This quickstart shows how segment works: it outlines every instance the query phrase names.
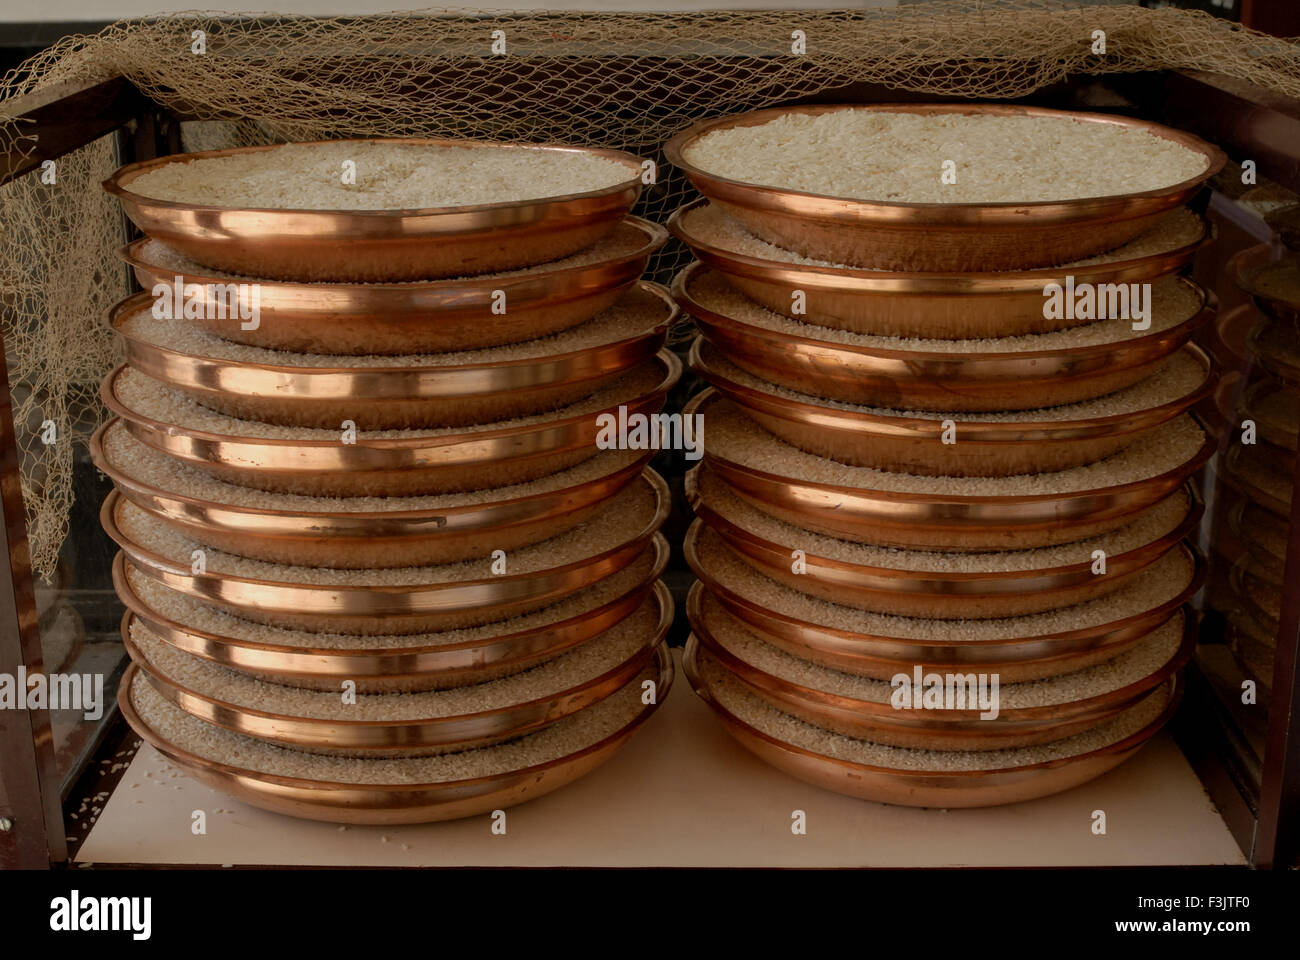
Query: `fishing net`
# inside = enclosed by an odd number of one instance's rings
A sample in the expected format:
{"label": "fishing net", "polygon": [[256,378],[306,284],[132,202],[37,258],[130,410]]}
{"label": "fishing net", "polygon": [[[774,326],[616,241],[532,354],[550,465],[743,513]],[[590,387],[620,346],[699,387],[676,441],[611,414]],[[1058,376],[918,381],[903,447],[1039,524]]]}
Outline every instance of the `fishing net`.
{"label": "fishing net", "polygon": [[[1201,13],[1055,0],[956,0],[869,10],[672,13],[526,13],[438,10],[346,18],[191,13],[120,22],[95,35],[62,39],[0,82],[0,146],[21,151],[35,147],[7,101],[65,84],[123,75],[157,103],[185,117],[183,145],[190,150],[292,140],[366,136],[464,137],[599,145],[620,148],[661,162],[659,180],[646,190],[636,213],[661,222],[689,197],[681,176],[663,167],[659,147],[671,134],[693,120],[817,96],[855,84],[875,84],[914,94],[990,99],[1019,97],[1075,75],[1177,69],[1209,70],[1300,99],[1300,47]],[[126,292],[127,277],[111,253],[123,240],[121,216],[96,185],[115,165],[110,142],[99,142],[60,159],[55,183],[42,183],[37,170],[0,190],[6,238],[0,248],[5,346],[15,391],[33,563],[42,575],[51,572],[66,533],[74,455],[70,443],[44,443],[41,426],[52,420],[65,437],[82,438],[98,418],[96,384],[116,355],[99,318],[104,308]],[[662,281],[681,260],[682,251],[669,249],[651,266]]]}

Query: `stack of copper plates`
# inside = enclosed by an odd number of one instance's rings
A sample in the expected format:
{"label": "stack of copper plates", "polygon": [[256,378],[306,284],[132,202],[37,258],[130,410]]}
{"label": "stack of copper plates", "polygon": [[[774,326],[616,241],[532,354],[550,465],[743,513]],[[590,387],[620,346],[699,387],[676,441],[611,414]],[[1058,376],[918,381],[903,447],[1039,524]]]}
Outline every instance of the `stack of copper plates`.
{"label": "stack of copper plates", "polygon": [[638,279],[667,232],[627,214],[638,193],[640,161],[618,152],[481,144],[430,144],[506,155],[545,150],[622,165],[615,186],[562,196],[421,210],[234,209],[155,200],[132,191],[133,180],[172,164],[218,161],[250,150],[176,156],[125,167],[107,185],[145,235],[122,251],[146,291],[117,304],[107,319],[125,342],[127,362],[105,378],[101,393],[113,417],[95,434],[92,455],[117,488],[101,509],[102,524],[119,547],[113,581],[126,608],[121,631],[133,663],[121,686],[120,706],[135,730],[184,771],[255,805],[301,817],[362,824],[441,820],[495,810],[553,790],[592,769],[623,744],[669,692],[673,667],[663,645],[674,607],[659,579],[669,551],[658,531],[670,508],[668,486],[647,464],[653,451],[604,442],[606,415],[657,414],[681,371],[664,344],[678,309],[665,289]]}
{"label": "stack of copper plates", "polygon": [[[705,457],[686,482],[697,517],[685,549],[698,578],[688,608],[693,632],[686,663],[691,683],[738,741],[766,761],[809,782],[866,799],[920,806],[980,806],[1030,799],[1075,786],[1121,763],[1161,728],[1179,702],[1179,670],[1191,655],[1198,625],[1188,602],[1204,583],[1203,561],[1185,539],[1198,528],[1203,508],[1191,480],[1213,453],[1214,437],[1193,411],[1214,392],[1213,360],[1190,341],[1214,317],[1213,297],[1179,273],[1213,234],[1184,204],[1224,160],[1217,150],[1172,130],[1133,123],[1204,155],[1203,174],[1160,190],[1080,201],[1003,204],[870,203],[727,179],[691,164],[692,144],[713,132],[766,124],[783,110],[700,123],[673,140],[667,152],[706,197],[677,211],[668,227],[699,259],[676,278],[673,295],[702,331],[690,352],[691,367],[710,385],[686,410],[704,419]],[[1135,284],[1149,296],[1146,317],[1048,314],[1048,293]],[[1040,116],[1040,110],[956,106],[875,108],[908,112]],[[819,117],[850,106],[790,110]],[[1084,124],[1131,122],[1070,114]]]}
{"label": "stack of copper plates", "polygon": [[1246,363],[1231,390],[1222,390],[1219,404],[1224,418],[1224,442],[1214,464],[1218,481],[1212,566],[1213,603],[1227,615],[1229,644],[1244,677],[1256,681],[1261,704],[1270,702],[1284,587],[1297,441],[1300,430],[1300,351],[1296,347],[1300,316],[1300,253],[1279,256],[1272,244],[1263,244],[1238,252],[1228,264],[1228,273],[1252,299],[1241,309]]}

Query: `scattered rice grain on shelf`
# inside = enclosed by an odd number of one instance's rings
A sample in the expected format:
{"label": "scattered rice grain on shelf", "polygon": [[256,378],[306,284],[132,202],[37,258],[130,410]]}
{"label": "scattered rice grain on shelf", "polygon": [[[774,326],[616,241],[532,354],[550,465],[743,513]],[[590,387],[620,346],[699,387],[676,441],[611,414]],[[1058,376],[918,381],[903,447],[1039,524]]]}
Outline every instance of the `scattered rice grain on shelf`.
{"label": "scattered rice grain on shelf", "polygon": [[[608,188],[636,179],[629,167],[588,153],[341,141],[321,144],[288,144],[269,150],[166,164],[131,181],[125,188],[140,195],[166,201],[232,208],[324,210],[406,210],[507,202],[563,196]],[[343,184],[341,173],[345,162],[355,163],[355,184]]]}

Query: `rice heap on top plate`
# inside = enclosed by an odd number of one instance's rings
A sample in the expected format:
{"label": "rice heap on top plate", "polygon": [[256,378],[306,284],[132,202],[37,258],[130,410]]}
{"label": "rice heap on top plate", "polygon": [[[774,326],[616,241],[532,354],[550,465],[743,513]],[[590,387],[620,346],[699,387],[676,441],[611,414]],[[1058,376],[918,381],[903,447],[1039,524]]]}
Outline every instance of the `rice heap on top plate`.
{"label": "rice heap on top plate", "polygon": [[[682,135],[676,149],[709,201],[679,212],[670,228],[705,261],[680,276],[674,291],[703,334],[691,358],[717,389],[691,404],[705,419],[705,458],[687,482],[699,517],[687,543],[688,558],[701,579],[689,610],[695,633],[687,661],[692,683],[743,745],[789,773],[855,796],[914,805],[967,806],[1032,798],[1082,783],[1126,758],[1167,716],[1185,646],[1183,602],[1201,583],[1195,550],[1177,540],[1199,520],[1200,504],[1179,485],[1203,460],[1208,437],[1185,408],[1209,387],[1200,353],[1181,348],[1210,311],[1201,289],[1174,274],[1207,235],[1201,218],[1175,204],[1136,235],[1081,221],[1073,229],[1118,239],[1047,267],[1033,244],[993,269],[928,265],[957,234],[952,218],[878,221],[857,201],[950,206],[1080,201],[1164,190],[1205,175],[1212,154],[1140,126],[1079,121],[1059,115],[794,108]],[[1148,311],[1049,323],[1044,305],[1050,284],[1137,281]],[[1001,678],[1001,720],[894,696],[918,671],[944,689]],[[1017,769],[1005,787],[952,774]],[[897,266],[870,264],[874,244],[896,241]],[[799,198],[801,193],[852,200],[841,212]],[[1003,242],[973,228],[962,243]]]}
{"label": "rice heap on top plate", "polygon": [[[598,156],[583,153],[442,146],[393,142],[342,141],[316,144],[288,144],[271,151],[257,151],[167,165],[130,181],[131,191],[154,199],[224,207],[323,210],[405,210],[499,203],[583,193],[616,185],[634,179],[626,166]],[[342,177],[343,163],[355,164],[355,178],[349,183]]]}
{"label": "rice heap on top plate", "polygon": [[[624,215],[637,190],[632,157],[589,150],[351,141],[292,145],[170,163],[128,179],[119,195],[139,216],[139,197],[190,205],[287,211],[364,213],[376,229],[394,227],[411,275],[359,274],[327,258],[301,270],[273,259],[284,251],[234,231],[218,242],[165,231],[132,248],[137,269],[268,287],[267,312],[255,323],[177,312],[160,321],[145,297],[114,314],[134,362],[105,381],[111,404],[123,415],[96,436],[95,456],[122,493],[104,519],[123,548],[114,579],[131,613],[124,624],[137,671],[122,692],[123,707],[142,735],[189,772],[242,769],[226,788],[255,805],[310,818],[360,823],[436,820],[493,810],[560,787],[610,755],[667,694],[671,675],[660,648],[673,606],[657,579],[668,551],[657,530],[668,510],[663,482],[643,467],[651,451],[595,447],[596,413],[614,402],[656,412],[679,369],[659,348],[673,310],[662,287],[631,284],[663,232]],[[513,260],[493,269],[479,223],[443,217],[438,210],[483,206],[532,209],[548,240],[544,248],[506,226],[491,239]],[[290,800],[267,780],[293,775],[329,785]],[[593,223],[565,222],[561,198],[606,196],[605,206],[577,206]],[[412,210],[433,210],[433,235],[404,227]],[[409,481],[425,467],[455,470],[454,483]],[[457,782],[479,776],[488,783],[467,800]],[[366,238],[338,235],[336,249],[357,251]],[[226,430],[242,449],[199,439]],[[504,313],[489,295],[497,285],[511,293]],[[358,784],[380,785],[359,798],[348,791]],[[316,456],[311,471],[293,461]]]}
{"label": "rice heap on top plate", "polygon": [[[819,115],[791,113],[760,124],[706,132],[683,151],[685,160],[715,175],[744,182],[830,196],[903,203],[1005,203],[1067,200],[1149,191],[1187,180],[1203,172],[1208,164],[1201,154],[1144,130],[1051,117],[971,116],[956,114],[921,115],[870,110],[843,110]],[[962,173],[954,183],[943,183],[937,174],[945,160],[951,160]]]}

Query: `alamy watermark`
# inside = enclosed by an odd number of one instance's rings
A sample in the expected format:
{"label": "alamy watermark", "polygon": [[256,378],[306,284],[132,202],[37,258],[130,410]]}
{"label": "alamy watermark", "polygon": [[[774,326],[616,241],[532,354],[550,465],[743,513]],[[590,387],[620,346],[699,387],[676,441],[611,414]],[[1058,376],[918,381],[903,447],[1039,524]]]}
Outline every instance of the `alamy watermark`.
{"label": "alamy watermark", "polygon": [[982,720],[993,720],[999,716],[999,674],[951,674],[925,673],[920,665],[915,665],[912,674],[903,673],[895,674],[890,681],[893,691],[890,701],[894,710],[955,710],[978,709]]}
{"label": "alamy watermark", "polygon": [[98,720],[103,716],[104,702],[104,677],[101,673],[69,674],[56,674],[28,673],[25,666],[20,665],[16,674],[0,673],[0,709],[15,710],[80,710],[86,720]]}
{"label": "alamy watermark", "polygon": [[1043,288],[1043,318],[1051,320],[1082,320],[1095,321],[1109,319],[1130,320],[1135,331],[1148,330],[1151,324],[1151,283],[1076,283],[1073,275],[1066,275],[1064,284],[1048,283]]}
{"label": "alamy watermark", "polygon": [[686,415],[679,413],[629,413],[626,405],[621,405],[616,413],[608,412],[599,414],[596,419],[598,430],[595,443],[600,450],[683,450],[686,460],[698,460],[702,457],[704,427],[702,414]]}
{"label": "alamy watermark", "polygon": [[158,282],[151,288],[153,299],[152,315],[157,319],[176,319],[239,320],[242,330],[256,330],[260,325],[260,283],[185,283],[183,277],[175,276],[172,283]]}

